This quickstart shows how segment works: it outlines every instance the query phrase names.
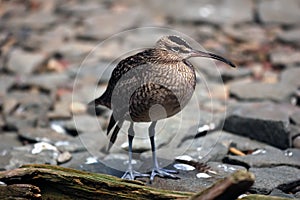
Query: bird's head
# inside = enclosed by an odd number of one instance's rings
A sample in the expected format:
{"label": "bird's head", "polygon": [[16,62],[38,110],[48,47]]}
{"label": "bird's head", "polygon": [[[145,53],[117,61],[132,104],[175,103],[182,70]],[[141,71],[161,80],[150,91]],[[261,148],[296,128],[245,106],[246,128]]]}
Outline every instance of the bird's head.
{"label": "bird's head", "polygon": [[232,67],[236,67],[232,62],[222,57],[215,54],[209,52],[205,52],[198,50],[193,49],[185,40],[178,36],[172,35],[170,36],[164,36],[158,40],[156,44],[156,48],[164,49],[165,50],[172,55],[173,55],[181,59],[187,59],[193,57],[205,57],[215,59],[223,62],[231,66]]}

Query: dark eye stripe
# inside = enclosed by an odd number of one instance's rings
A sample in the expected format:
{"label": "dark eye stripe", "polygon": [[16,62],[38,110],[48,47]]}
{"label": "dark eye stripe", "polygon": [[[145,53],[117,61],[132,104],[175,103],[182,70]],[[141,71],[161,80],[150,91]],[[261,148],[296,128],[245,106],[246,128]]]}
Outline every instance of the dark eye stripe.
{"label": "dark eye stripe", "polygon": [[182,45],[190,49],[191,47],[184,41],[180,38],[176,36],[169,36],[168,38],[172,41],[180,45]]}

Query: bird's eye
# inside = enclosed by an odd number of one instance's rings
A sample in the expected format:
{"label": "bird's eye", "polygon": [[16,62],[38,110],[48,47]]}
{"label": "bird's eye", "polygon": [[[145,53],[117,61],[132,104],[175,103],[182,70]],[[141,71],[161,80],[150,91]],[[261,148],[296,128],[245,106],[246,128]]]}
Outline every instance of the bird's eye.
{"label": "bird's eye", "polygon": [[180,50],[180,48],[178,47],[171,47],[171,50],[175,52],[179,52]]}

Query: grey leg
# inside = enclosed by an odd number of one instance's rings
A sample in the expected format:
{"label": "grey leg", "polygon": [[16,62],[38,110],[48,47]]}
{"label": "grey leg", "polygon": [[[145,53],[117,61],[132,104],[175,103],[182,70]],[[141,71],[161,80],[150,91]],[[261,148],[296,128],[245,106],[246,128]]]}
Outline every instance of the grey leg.
{"label": "grey leg", "polygon": [[155,176],[157,175],[161,177],[164,177],[173,178],[175,179],[179,177],[177,177],[170,173],[177,173],[177,171],[173,170],[164,169],[159,167],[156,154],[155,139],[154,140],[155,134],[155,128],[157,121],[153,121],[155,122],[152,122],[149,128],[149,135],[151,144],[152,154],[153,163],[153,167],[150,178],[150,182],[152,182],[153,181]]}
{"label": "grey leg", "polygon": [[128,150],[129,159],[128,168],[127,170],[122,177],[124,179],[128,179],[133,180],[137,177],[149,177],[149,175],[147,174],[143,174],[133,170],[132,163],[132,144],[135,133],[134,134],[133,123],[132,121],[128,130],[128,141],[129,145]]}

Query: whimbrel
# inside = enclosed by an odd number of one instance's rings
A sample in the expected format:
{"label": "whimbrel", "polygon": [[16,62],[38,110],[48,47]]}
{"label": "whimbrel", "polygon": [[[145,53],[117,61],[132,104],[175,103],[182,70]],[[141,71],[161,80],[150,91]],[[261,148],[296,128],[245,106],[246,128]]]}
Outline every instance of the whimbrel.
{"label": "whimbrel", "polygon": [[[160,38],[154,47],[128,57],[120,61],[113,71],[106,90],[100,97],[89,103],[92,106],[103,105],[113,110],[108,126],[107,135],[112,131],[108,150],[113,145],[116,140],[119,131],[125,120],[130,121],[130,126],[128,130],[128,144],[129,160],[128,169],[125,173],[122,178],[133,179],[139,177],[150,176],[151,183],[156,175],[163,177],[176,178],[172,173],[175,171],[160,168],[157,161],[155,142],[155,127],[158,120],[170,117],[181,111],[189,101],[194,93],[196,82],[196,74],[193,66],[187,59],[194,57],[205,57],[215,59],[224,62],[232,67],[236,67],[232,62],[218,55],[193,49],[185,40],[177,36],[165,36]],[[132,167],[132,142],[135,134],[133,126],[134,122],[151,122],[148,130],[151,144],[153,163],[153,168],[150,175],[137,172]]]}

